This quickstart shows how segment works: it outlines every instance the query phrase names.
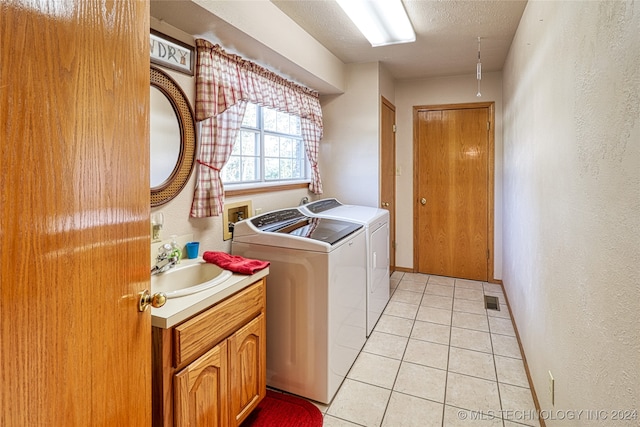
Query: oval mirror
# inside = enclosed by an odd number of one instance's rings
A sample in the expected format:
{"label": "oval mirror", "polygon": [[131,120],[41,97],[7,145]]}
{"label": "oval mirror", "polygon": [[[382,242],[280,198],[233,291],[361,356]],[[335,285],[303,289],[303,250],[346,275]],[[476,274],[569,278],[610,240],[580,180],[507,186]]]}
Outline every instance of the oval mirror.
{"label": "oval mirror", "polygon": [[150,104],[151,108],[150,121],[150,150],[151,154],[150,173],[150,185],[152,189],[163,186],[172,176],[180,158],[182,137],[177,115],[172,104],[163,92],[154,86],[150,86]]}
{"label": "oval mirror", "polygon": [[150,67],[150,164],[151,206],[158,206],[171,200],[183,189],[190,176],[195,160],[195,123],[190,105],[187,98],[181,88],[168,74],[157,68]]}

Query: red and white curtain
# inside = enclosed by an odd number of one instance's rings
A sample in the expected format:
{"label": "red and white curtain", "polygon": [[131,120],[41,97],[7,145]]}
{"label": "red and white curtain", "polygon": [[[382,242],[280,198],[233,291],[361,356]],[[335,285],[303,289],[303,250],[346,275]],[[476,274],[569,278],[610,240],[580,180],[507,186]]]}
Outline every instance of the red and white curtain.
{"label": "red and white curtain", "polygon": [[200,152],[198,158],[198,174],[191,211],[191,217],[217,216],[222,213],[224,192],[219,172],[228,160],[242,122],[247,103],[250,102],[292,114],[300,117],[306,154],[312,167],[312,180],[308,188],[315,194],[322,194],[322,185],[317,163],[319,142],[323,133],[322,114],[318,93],[289,81],[256,64],[224,51],[221,47],[199,38],[196,42],[197,54],[196,81],[196,105],[195,110],[196,120],[201,121]]}

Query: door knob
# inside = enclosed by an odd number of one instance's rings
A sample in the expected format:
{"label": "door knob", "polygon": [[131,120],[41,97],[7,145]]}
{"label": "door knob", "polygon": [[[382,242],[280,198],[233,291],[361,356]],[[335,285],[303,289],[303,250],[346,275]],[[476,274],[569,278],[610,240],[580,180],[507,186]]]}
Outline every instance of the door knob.
{"label": "door knob", "polygon": [[425,198],[421,198],[420,201],[420,202],[422,205],[426,205],[427,200]]}
{"label": "door knob", "polygon": [[155,308],[161,307],[165,304],[167,299],[166,294],[160,292],[152,295],[149,291],[145,289],[144,291],[140,292],[140,296],[138,308],[139,312],[144,312],[150,305]]}

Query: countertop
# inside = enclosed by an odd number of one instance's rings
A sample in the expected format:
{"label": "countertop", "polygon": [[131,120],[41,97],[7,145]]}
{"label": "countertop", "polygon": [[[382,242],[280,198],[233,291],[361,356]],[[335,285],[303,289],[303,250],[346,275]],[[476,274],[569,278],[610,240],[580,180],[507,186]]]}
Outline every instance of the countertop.
{"label": "countertop", "polygon": [[265,268],[252,275],[246,275],[234,273],[231,277],[221,284],[210,289],[181,297],[168,299],[166,303],[163,307],[151,309],[152,319],[152,326],[167,329],[176,325],[222,300],[245,288],[255,282],[265,277],[269,274],[269,268]]}

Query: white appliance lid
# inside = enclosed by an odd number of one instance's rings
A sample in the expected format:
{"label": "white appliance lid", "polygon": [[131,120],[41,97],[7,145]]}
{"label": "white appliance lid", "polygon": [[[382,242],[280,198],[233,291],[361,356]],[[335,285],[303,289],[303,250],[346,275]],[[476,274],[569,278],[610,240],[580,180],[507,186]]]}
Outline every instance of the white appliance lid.
{"label": "white appliance lid", "polygon": [[250,219],[251,223],[261,232],[282,234],[301,237],[321,241],[333,245],[361,228],[363,224],[334,219],[311,217],[305,215],[297,209],[287,209],[283,210],[270,212],[254,218]]}
{"label": "white appliance lid", "polygon": [[356,222],[364,224],[368,224],[380,218],[388,215],[388,211],[386,210],[373,207],[356,205],[343,205],[335,199],[323,199],[301,206],[300,210],[312,216],[316,216],[326,218],[331,218]]}

